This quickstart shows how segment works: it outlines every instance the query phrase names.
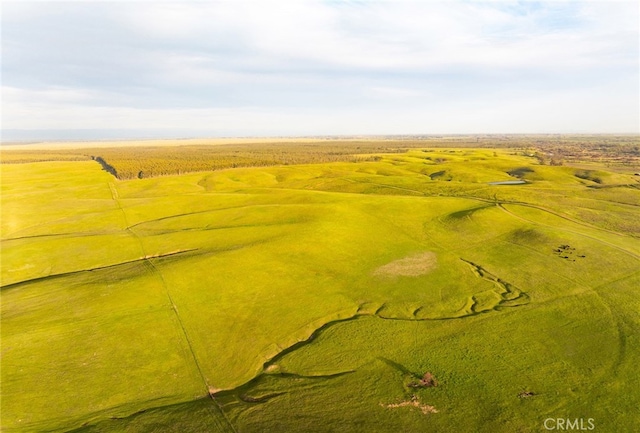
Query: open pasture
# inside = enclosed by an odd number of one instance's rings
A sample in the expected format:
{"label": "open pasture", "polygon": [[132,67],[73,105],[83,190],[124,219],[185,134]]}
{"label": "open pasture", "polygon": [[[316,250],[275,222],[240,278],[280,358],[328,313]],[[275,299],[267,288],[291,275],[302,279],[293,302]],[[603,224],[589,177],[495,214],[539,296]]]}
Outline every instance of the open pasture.
{"label": "open pasture", "polygon": [[[591,168],[542,164],[536,155],[509,149],[424,147],[396,153],[371,153],[365,158],[306,164],[248,167],[128,180],[118,180],[93,159],[2,164],[2,430],[8,432],[55,431],[297,432],[360,431],[489,432],[540,431],[545,418],[594,418],[598,431],[632,431],[639,423],[640,380],[635,367],[640,361],[640,179],[631,172],[596,164]],[[426,372],[435,376],[437,387],[419,384]],[[522,179],[521,185],[492,185],[488,183]]]}

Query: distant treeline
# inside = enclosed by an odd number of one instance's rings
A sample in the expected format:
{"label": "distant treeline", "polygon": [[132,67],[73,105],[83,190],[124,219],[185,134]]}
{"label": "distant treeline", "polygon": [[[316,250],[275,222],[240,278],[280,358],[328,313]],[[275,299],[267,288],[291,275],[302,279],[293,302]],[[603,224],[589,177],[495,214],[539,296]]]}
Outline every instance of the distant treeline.
{"label": "distant treeline", "polygon": [[370,154],[406,152],[409,147],[406,142],[402,147],[387,143],[362,142],[362,143],[347,142],[343,143],[315,143],[293,144],[289,143],[249,144],[240,145],[136,147],[100,149],[99,154],[92,156],[108,171],[114,170],[114,175],[120,179],[128,179],[180,174],[189,172],[212,171],[232,168],[321,163],[364,160],[374,157]]}
{"label": "distant treeline", "polygon": [[177,140],[175,146],[141,146],[48,150],[21,150],[18,146],[0,151],[2,163],[15,163],[53,161],[95,160],[108,172],[120,179],[132,179],[243,167],[248,167],[376,160],[379,154],[400,153],[417,148],[513,148],[526,149],[527,154],[535,155],[542,165],[548,163],[557,165],[578,160],[598,159],[602,162],[633,164],[640,159],[640,141],[637,135],[620,136],[602,135],[487,135],[465,136],[407,136],[398,138],[340,139],[327,139],[314,142],[260,142],[244,144],[203,145],[181,145]]}
{"label": "distant treeline", "polygon": [[18,163],[44,162],[53,161],[77,161],[90,160],[91,156],[78,150],[22,150],[19,146],[14,147],[12,146],[7,149],[0,150],[0,162],[5,164]]}

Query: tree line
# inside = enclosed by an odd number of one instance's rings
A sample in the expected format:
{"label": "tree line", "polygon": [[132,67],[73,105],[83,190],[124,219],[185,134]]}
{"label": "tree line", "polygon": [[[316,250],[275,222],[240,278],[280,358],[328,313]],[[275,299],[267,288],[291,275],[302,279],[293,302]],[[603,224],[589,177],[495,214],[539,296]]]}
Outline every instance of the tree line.
{"label": "tree line", "polygon": [[245,167],[262,167],[266,166],[378,160],[381,154],[400,153],[417,148],[510,148],[529,149],[523,153],[537,158],[541,164],[561,165],[565,162],[596,159],[602,162],[635,165],[640,161],[640,141],[637,135],[614,136],[610,135],[494,135],[415,136],[387,137],[360,139],[326,139],[315,142],[262,142],[242,144],[203,145],[181,145],[179,140],[172,146],[137,146],[46,150],[21,150],[19,146],[8,146],[0,150],[0,162],[5,163],[93,160],[99,163],[104,170],[122,180]]}

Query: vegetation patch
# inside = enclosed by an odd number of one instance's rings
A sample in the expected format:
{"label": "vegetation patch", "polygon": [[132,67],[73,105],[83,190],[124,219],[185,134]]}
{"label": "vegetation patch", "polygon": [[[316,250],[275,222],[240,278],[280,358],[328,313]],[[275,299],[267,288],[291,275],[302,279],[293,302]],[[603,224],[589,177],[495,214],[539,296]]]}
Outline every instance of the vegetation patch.
{"label": "vegetation patch", "polygon": [[603,183],[603,179],[599,173],[593,170],[579,170],[575,172],[575,176],[581,179],[588,180],[596,183],[599,184]]}
{"label": "vegetation patch", "polygon": [[518,395],[519,398],[529,398],[535,396],[535,393],[531,391],[528,391],[524,390],[526,391],[521,391]]}
{"label": "vegetation patch", "polygon": [[523,179],[527,178],[529,174],[535,173],[534,169],[530,167],[521,167],[514,169],[507,171],[507,173],[511,176],[519,179]]}
{"label": "vegetation patch", "polygon": [[575,250],[577,249],[567,244],[562,244],[553,250],[555,255],[561,258],[574,262],[578,259],[582,259],[587,258],[585,254]]}
{"label": "vegetation patch", "polygon": [[434,376],[431,372],[426,372],[420,380],[409,383],[408,386],[412,388],[434,387],[438,385],[438,383]]}
{"label": "vegetation patch", "polygon": [[449,172],[445,170],[441,170],[441,171],[434,172],[428,175],[433,180],[440,180],[449,181],[453,178]]}

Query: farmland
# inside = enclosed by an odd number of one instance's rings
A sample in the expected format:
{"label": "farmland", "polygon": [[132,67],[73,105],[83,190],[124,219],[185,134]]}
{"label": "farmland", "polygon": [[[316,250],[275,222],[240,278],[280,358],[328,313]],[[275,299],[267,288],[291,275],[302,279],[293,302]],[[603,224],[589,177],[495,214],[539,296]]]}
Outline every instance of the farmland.
{"label": "farmland", "polygon": [[[2,152],[2,430],[8,432],[55,431],[295,432],[360,431],[488,432],[541,431],[545,418],[592,419],[598,431],[633,431],[640,421],[640,380],[636,367],[640,361],[640,189],[638,140],[636,136],[493,137],[420,140],[416,138],[295,143],[44,149],[35,150],[20,146]],[[515,179],[524,184],[490,185]]]}

